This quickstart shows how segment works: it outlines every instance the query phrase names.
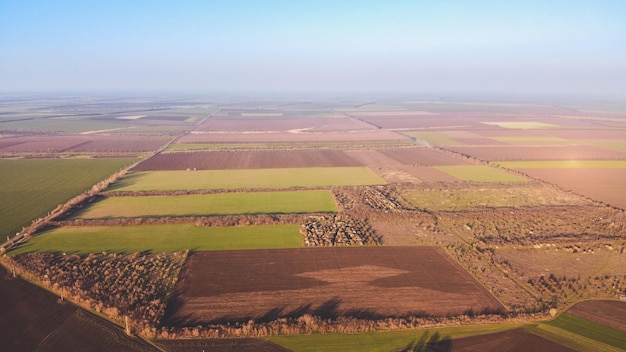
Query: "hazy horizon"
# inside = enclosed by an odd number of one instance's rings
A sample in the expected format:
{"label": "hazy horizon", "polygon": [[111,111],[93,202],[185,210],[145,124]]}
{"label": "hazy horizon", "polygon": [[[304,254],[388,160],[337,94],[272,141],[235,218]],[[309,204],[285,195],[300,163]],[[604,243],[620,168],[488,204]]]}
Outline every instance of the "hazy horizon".
{"label": "hazy horizon", "polygon": [[626,20],[626,1],[583,2],[561,1],[531,1],[515,3],[488,1],[477,3],[465,1],[418,2],[346,1],[339,2],[235,1],[220,3],[189,1],[174,4],[162,1],[89,3],[65,1],[42,3],[31,1],[4,1],[0,9],[0,91],[126,91],[295,93],[394,93],[500,95],[626,97]]}

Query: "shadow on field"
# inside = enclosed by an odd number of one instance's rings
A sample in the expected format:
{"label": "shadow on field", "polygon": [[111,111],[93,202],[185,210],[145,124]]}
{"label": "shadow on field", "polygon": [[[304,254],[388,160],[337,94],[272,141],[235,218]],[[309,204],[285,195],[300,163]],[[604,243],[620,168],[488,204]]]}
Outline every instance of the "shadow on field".
{"label": "shadow on field", "polygon": [[414,340],[402,349],[399,351],[404,352],[447,352],[452,351],[452,341],[449,337],[441,336],[437,331],[431,336],[429,336],[428,330],[418,341],[418,339]]}

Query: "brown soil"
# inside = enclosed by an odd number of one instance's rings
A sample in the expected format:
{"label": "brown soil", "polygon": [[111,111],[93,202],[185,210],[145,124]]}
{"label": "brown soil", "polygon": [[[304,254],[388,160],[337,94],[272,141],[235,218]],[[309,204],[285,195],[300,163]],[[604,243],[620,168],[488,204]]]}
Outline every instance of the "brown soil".
{"label": "brown soil", "polygon": [[380,153],[405,165],[416,166],[429,166],[452,165],[464,165],[469,163],[461,158],[457,158],[434,149],[423,147],[419,147],[417,148],[407,148],[387,149],[379,150]]}
{"label": "brown soil", "polygon": [[224,151],[180,153],[163,153],[155,156],[143,162],[132,170],[137,171],[174,170],[196,169],[201,170],[240,169],[273,168],[308,167],[363,166],[341,150],[296,150],[275,151],[259,150],[257,151],[240,151],[235,153]]}
{"label": "brown soil", "polygon": [[[530,333],[520,328],[501,332],[489,334],[449,340],[442,339],[438,341],[440,342],[427,344],[434,351],[474,352],[491,351],[524,352],[530,352],[534,351],[539,352],[549,351],[560,352],[566,352],[575,351],[564,346]],[[441,349],[442,345],[448,349]]]}
{"label": "brown soil", "polygon": [[520,169],[520,171],[531,176],[557,185],[565,189],[571,190],[595,200],[603,202],[619,208],[626,209],[626,199],[623,192],[626,188],[626,169],[594,168],[584,168],[580,169]]}
{"label": "brown soil", "polygon": [[568,146],[484,146],[451,146],[445,148],[461,154],[466,155],[485,161],[500,161],[509,160],[513,161],[520,160],[607,160],[626,159],[626,153],[595,146],[587,145],[572,145]]}
{"label": "brown soil", "polygon": [[38,135],[31,136],[8,138],[0,142],[0,153],[7,153],[60,152],[141,152],[155,150],[167,142],[167,138],[156,138],[151,136],[129,135],[110,135],[106,136],[102,135],[47,135],[45,136]]}
{"label": "brown soil", "polygon": [[578,317],[585,319],[604,325],[626,332],[626,301],[607,301],[596,300],[592,301],[587,301],[578,303],[567,312]]}
{"label": "brown soil", "polygon": [[152,346],[139,339],[127,337],[119,327],[88,313],[69,303],[60,301],[58,297],[18,278],[13,278],[4,268],[0,266],[0,310],[2,314],[0,321],[0,333],[3,348],[8,351],[76,351],[80,350],[99,351],[157,351]]}
{"label": "brown soil", "polygon": [[304,132],[353,131],[372,130],[376,128],[353,118],[331,118],[327,119],[321,118],[270,118],[265,117],[253,119],[210,119],[198,127],[196,131],[211,132],[219,131],[224,132],[257,132],[300,131]]}
{"label": "brown soil", "polygon": [[409,138],[391,131],[381,130],[378,129],[374,130],[370,130],[342,132],[310,132],[304,131],[280,132],[217,132],[193,133],[185,136],[179,139],[177,143],[305,143],[328,142],[352,142],[357,144],[360,142],[365,143],[383,141],[408,141]]}
{"label": "brown soil", "polygon": [[307,314],[331,318],[341,316],[350,316],[375,319],[389,316],[462,314],[466,312],[499,311],[503,307],[439,247],[325,247],[290,250],[275,250],[200,252],[191,254],[176,289],[176,295],[169,305],[166,326],[191,326],[201,323],[218,323],[253,320],[268,321],[283,317],[295,317]]}

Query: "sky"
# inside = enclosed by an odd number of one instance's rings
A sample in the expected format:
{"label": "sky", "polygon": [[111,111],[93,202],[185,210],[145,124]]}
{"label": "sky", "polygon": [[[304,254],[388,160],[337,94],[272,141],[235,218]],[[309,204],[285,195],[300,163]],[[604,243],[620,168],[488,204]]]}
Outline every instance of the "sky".
{"label": "sky", "polygon": [[445,0],[380,1],[354,0],[314,1],[297,0],[151,1],[62,1],[0,0],[0,91],[162,91],[195,92],[367,92],[503,94],[522,95],[572,95],[626,97],[626,0],[459,1]]}

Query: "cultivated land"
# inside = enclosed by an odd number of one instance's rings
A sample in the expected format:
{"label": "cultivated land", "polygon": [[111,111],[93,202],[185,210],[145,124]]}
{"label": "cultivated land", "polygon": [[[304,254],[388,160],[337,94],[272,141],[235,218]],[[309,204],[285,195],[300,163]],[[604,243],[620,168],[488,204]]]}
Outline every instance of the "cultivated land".
{"label": "cultivated land", "polygon": [[329,191],[319,190],[308,191],[253,192],[220,193],[200,195],[154,196],[107,197],[91,206],[85,211],[78,214],[79,218],[87,219],[110,218],[172,216],[196,216],[237,214],[316,213],[333,212],[337,210]]}
{"label": "cultivated land", "polygon": [[[403,351],[414,350],[577,350],[620,351],[624,332],[624,303],[617,301],[626,295],[626,215],[623,204],[626,136],[626,105],[622,102],[595,103],[564,101],[545,103],[402,99],[377,101],[367,99],[311,100],[197,98],[160,100],[145,98],[60,99],[49,96],[17,101],[0,99],[0,162],[33,162],[40,167],[11,173],[10,191],[39,169],[39,178],[30,181],[27,196],[16,196],[7,209],[35,208],[28,194],[53,195],[52,190],[77,185],[74,177],[114,157],[127,159],[75,193],[91,190],[28,228],[2,248],[9,249],[1,264],[30,280],[123,326],[127,316],[132,334],[155,340],[166,350],[343,350]],[[112,330],[80,317],[81,327],[66,323],[43,342],[61,346],[74,331],[97,337]],[[97,183],[121,168],[143,158],[142,162],[107,188],[108,181]],[[20,307],[28,300],[6,297],[7,307]],[[97,162],[75,170],[65,162]],[[89,349],[91,339],[81,339],[81,346]],[[30,212],[23,225],[37,216]],[[26,316],[40,317],[28,309]]]}
{"label": "cultivated land", "polygon": [[59,228],[42,233],[17,250],[10,255],[37,252],[89,253],[112,252],[124,253],[145,252],[180,252],[188,250],[203,251],[278,248],[297,248],[302,246],[302,241],[297,225],[254,226],[238,227],[199,227],[192,224],[166,224],[164,225],[116,226],[68,226]]}
{"label": "cultivated land", "polygon": [[162,191],[216,189],[280,189],[296,187],[320,187],[343,186],[370,185],[385,184],[384,180],[377,176],[373,171],[366,167],[317,167],[315,168],[283,168],[261,169],[177,171],[166,171],[132,172],[112,186],[111,190],[118,191]]}
{"label": "cultivated land", "polygon": [[[176,289],[177,309],[166,318],[167,324],[182,324],[191,326],[201,323],[221,323],[254,320],[265,320],[304,314],[312,314],[330,318],[339,316],[374,317],[403,316],[412,314],[431,315],[460,314],[470,309],[474,311],[496,311],[502,309],[501,305],[492,297],[439,248],[431,247],[366,247],[362,248],[321,248],[290,250],[260,250],[252,252],[229,251],[212,253],[195,253],[191,255]],[[231,263],[225,268],[219,263]],[[228,280],[235,276],[239,280]]]}
{"label": "cultivated land", "polygon": [[32,219],[44,216],[58,205],[83,192],[90,189],[96,183],[133,162],[133,159],[22,159],[10,160],[0,159],[0,223],[0,236],[13,235],[24,226],[28,225]]}

